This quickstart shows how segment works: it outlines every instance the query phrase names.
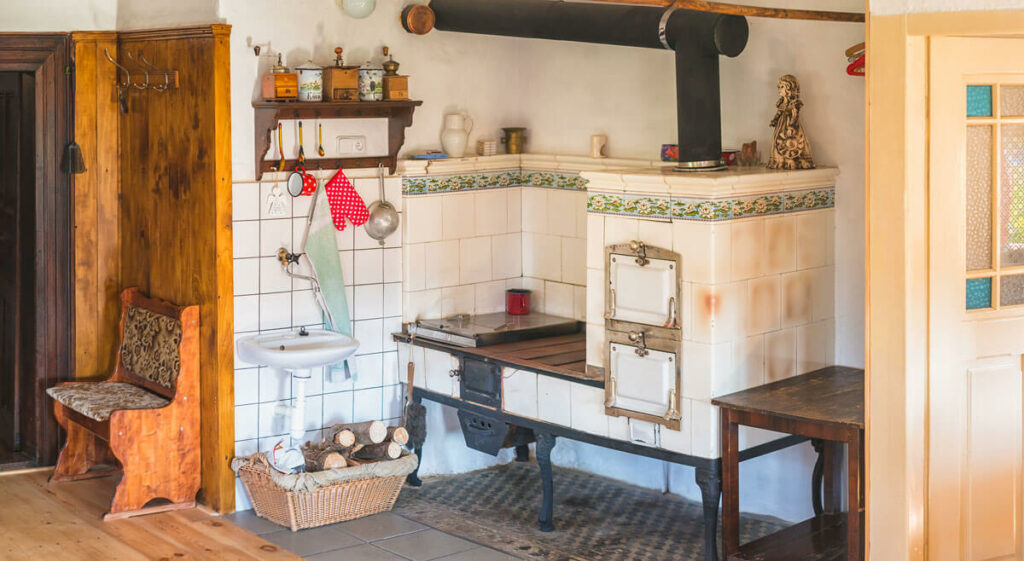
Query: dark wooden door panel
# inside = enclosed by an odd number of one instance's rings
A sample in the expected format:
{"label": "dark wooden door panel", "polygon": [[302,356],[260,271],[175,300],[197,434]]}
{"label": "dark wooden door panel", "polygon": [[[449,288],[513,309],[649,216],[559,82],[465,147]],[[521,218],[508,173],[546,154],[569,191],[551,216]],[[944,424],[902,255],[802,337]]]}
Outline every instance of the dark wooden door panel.
{"label": "dark wooden door panel", "polygon": [[18,338],[17,332],[19,281],[19,274],[23,271],[18,258],[20,246],[19,223],[20,160],[22,109],[21,104],[22,82],[20,73],[3,71],[0,75],[0,247],[7,248],[13,258],[8,266],[0,267],[0,448],[10,451],[17,448],[19,388],[20,371],[17,360]]}

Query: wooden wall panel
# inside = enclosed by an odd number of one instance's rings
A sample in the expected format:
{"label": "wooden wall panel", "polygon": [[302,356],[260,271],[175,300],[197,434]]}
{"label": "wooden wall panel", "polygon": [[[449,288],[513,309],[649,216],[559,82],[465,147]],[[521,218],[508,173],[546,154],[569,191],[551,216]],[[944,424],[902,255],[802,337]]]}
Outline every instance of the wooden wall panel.
{"label": "wooden wall panel", "polygon": [[129,94],[129,112],[120,116],[121,249],[120,272],[124,286],[140,286],[146,294],[182,305],[199,304],[201,325],[200,348],[201,361],[202,501],[221,512],[234,509],[234,475],[228,464],[234,452],[233,379],[233,346],[230,105],[228,36],[231,26],[217,25],[183,29],[119,33],[119,59],[123,61],[126,50],[134,56],[141,50],[154,65],[179,71],[180,87],[164,92],[135,90]]}
{"label": "wooden wall panel", "polygon": [[119,256],[120,243],[118,161],[118,112],[114,87],[117,69],[103,56],[106,48],[113,56],[117,51],[117,37],[115,32],[81,32],[72,34],[76,77],[75,114],[75,138],[81,147],[86,167],[86,173],[73,176],[75,251],[75,378],[105,378],[112,372],[117,346],[117,327],[119,319],[119,296],[122,285],[120,277]]}

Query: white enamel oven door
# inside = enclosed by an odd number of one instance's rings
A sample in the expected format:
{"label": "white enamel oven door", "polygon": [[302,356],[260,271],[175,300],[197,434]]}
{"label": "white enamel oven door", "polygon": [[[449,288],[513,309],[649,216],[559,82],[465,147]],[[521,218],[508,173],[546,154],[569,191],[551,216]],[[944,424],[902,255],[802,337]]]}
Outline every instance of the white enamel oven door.
{"label": "white enamel oven door", "polygon": [[679,303],[678,292],[678,259],[672,259],[672,253],[662,249],[668,258],[655,257],[651,255],[657,248],[649,248],[645,265],[639,265],[637,255],[617,252],[618,246],[613,246],[608,252],[608,276],[609,282],[607,319],[662,328],[677,328]]}
{"label": "white enamel oven door", "polygon": [[606,383],[607,407],[611,413],[672,426],[678,429],[679,415],[679,380],[678,359],[676,353],[648,348],[644,349],[626,343],[610,342],[609,347],[609,358]]}

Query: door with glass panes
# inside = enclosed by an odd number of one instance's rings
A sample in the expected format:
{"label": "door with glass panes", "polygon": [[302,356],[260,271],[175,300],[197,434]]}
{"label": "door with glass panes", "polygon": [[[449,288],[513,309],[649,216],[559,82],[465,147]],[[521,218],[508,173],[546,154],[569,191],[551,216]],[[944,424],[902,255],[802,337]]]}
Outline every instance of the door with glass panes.
{"label": "door with glass panes", "polygon": [[908,287],[908,290],[929,290],[928,502],[927,517],[929,560],[1021,560],[1022,556],[1022,357],[1024,353],[1024,39],[933,38],[931,43],[929,89],[929,287]]}

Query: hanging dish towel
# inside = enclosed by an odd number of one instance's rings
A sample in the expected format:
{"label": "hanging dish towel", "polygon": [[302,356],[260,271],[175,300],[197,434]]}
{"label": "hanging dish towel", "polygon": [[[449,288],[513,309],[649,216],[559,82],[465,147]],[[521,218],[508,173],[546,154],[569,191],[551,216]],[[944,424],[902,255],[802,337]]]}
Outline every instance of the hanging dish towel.
{"label": "hanging dish towel", "polygon": [[[337,240],[331,218],[331,213],[325,193],[321,192],[318,197],[304,251],[312,266],[314,275],[318,280],[322,296],[322,304],[329,312],[326,322],[329,329],[347,335],[352,336],[352,327],[346,295],[344,279],[338,252]],[[336,365],[330,370],[333,378],[334,368],[347,367],[347,373],[355,373],[354,357],[345,364]]]}
{"label": "hanging dish towel", "polygon": [[326,185],[326,192],[329,203],[334,225],[338,231],[343,231],[346,226],[345,218],[357,226],[365,224],[369,218],[369,211],[365,203],[342,170],[339,169],[332,179]]}

